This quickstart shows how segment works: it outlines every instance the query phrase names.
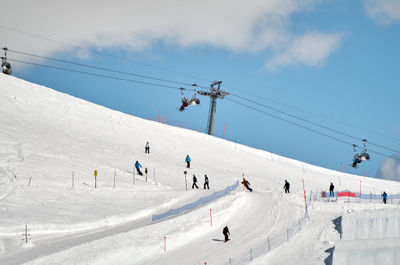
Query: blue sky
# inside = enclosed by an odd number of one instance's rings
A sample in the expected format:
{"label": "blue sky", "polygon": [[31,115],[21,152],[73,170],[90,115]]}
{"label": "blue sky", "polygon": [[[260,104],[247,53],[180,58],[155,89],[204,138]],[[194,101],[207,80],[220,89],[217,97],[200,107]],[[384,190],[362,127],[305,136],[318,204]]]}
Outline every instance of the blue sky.
{"label": "blue sky", "polygon": [[[41,0],[34,3],[11,1],[4,5],[8,12],[0,20],[1,46],[14,50],[52,57],[166,79],[209,86],[212,80],[222,80],[222,89],[361,139],[366,138],[371,142],[400,151],[399,89],[400,33],[400,1],[394,0],[337,1],[287,0],[215,1],[115,1],[111,3],[104,1],[68,1],[57,3]],[[357,169],[349,167],[353,154],[351,146],[295,126],[231,102],[229,98],[288,119],[345,141],[361,145],[360,142],[282,115],[230,95],[226,100],[218,100],[214,134],[221,138],[225,124],[227,139],[328,168],[340,170],[340,162],[344,163],[344,171],[362,175],[362,166]],[[158,108],[165,123],[205,131],[210,100],[200,96],[201,106],[189,106],[185,112],[179,112],[180,90],[142,85],[13,63],[15,76],[127,113],[148,119],[157,119]],[[36,59],[10,52],[9,58],[94,72],[98,71]],[[374,176],[385,157],[371,154],[372,160],[365,163],[367,176]],[[21,33],[15,30],[37,35],[88,49],[92,52]],[[180,73],[176,74],[131,62],[132,60]],[[373,150],[390,156],[397,152],[369,146]],[[379,135],[362,129],[346,126],[343,122],[383,134]],[[97,51],[115,56],[111,58],[92,51]],[[186,90],[185,95],[190,98],[191,92]],[[183,153],[191,153],[190,146]],[[129,76],[128,78],[149,81]]]}

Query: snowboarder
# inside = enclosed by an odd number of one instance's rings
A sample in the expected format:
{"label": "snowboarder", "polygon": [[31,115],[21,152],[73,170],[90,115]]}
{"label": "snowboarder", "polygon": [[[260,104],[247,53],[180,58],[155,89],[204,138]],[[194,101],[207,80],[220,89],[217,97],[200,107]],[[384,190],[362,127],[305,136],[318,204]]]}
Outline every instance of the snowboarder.
{"label": "snowboarder", "polygon": [[332,182],[329,187],[330,195],[331,196],[335,197],[334,196],[334,186]]}
{"label": "snowboarder", "polygon": [[248,190],[251,192],[254,191],[250,188],[249,184],[250,186],[250,184],[244,177],[242,182],[241,182],[246,188]]}
{"label": "snowboarder", "polygon": [[147,142],[145,146],[145,153],[149,153],[148,154],[150,153],[150,149],[149,142]]}
{"label": "snowboarder", "polygon": [[224,240],[225,242],[229,241],[229,239],[228,235],[230,235],[230,234],[229,230],[227,226],[226,225],[223,229],[223,232],[222,232],[225,238]]}
{"label": "snowboarder", "polygon": [[387,194],[385,191],[382,193],[383,203],[386,204],[387,200]]}
{"label": "snowboarder", "polygon": [[141,176],[144,174],[140,171],[141,166],[142,167],[140,163],[137,161],[136,160],[135,167],[136,169],[138,174]]}
{"label": "snowboarder", "polygon": [[193,181],[192,188],[193,190],[195,186],[198,190],[198,187],[196,183],[197,183],[197,179],[195,175],[193,175]]}
{"label": "snowboarder", "polygon": [[285,193],[290,193],[289,188],[290,190],[290,185],[288,181],[286,179],[285,182],[283,189],[284,187]]}
{"label": "snowboarder", "polygon": [[206,189],[206,186],[208,190],[209,188],[209,180],[207,176],[208,175],[205,175],[204,184],[204,189]]}
{"label": "snowboarder", "polygon": [[191,157],[190,159],[189,155],[187,155],[185,160],[187,164],[187,168],[190,168]]}

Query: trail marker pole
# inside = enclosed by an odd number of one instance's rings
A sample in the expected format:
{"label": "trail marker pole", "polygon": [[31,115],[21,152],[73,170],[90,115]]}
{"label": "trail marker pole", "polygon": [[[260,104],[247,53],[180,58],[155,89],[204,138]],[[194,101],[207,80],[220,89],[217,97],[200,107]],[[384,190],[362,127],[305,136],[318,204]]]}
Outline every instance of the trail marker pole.
{"label": "trail marker pole", "polygon": [[133,178],[133,185],[135,185],[135,167],[133,166],[132,174]]}
{"label": "trail marker pole", "polygon": [[74,189],[74,171],[72,171],[72,189]]}
{"label": "trail marker pole", "polygon": [[212,228],[212,210],[210,207],[210,225]]}
{"label": "trail marker pole", "polygon": [[28,234],[27,225],[25,225],[25,235],[24,233],[25,239],[25,243],[28,243]]}
{"label": "trail marker pole", "polygon": [[115,189],[116,183],[116,171],[115,169],[114,176],[113,189]]}
{"label": "trail marker pole", "polygon": [[187,185],[187,171],[184,171],[185,181],[185,186],[186,190],[188,190]]}
{"label": "trail marker pole", "polygon": [[365,180],[365,165],[363,165],[363,170],[364,182]]}
{"label": "trail marker pole", "polygon": [[97,170],[94,170],[94,178],[95,184],[95,188],[97,188]]}
{"label": "trail marker pole", "polygon": [[307,210],[306,195],[306,193],[304,183],[304,179],[302,179],[303,189],[304,196],[305,206],[306,211]]}
{"label": "trail marker pole", "polygon": [[145,172],[146,176],[145,180],[147,183],[148,170],[149,169],[145,168]]}
{"label": "trail marker pole", "polygon": [[226,138],[225,137],[226,125],[227,124],[224,124],[224,127],[222,139]]}

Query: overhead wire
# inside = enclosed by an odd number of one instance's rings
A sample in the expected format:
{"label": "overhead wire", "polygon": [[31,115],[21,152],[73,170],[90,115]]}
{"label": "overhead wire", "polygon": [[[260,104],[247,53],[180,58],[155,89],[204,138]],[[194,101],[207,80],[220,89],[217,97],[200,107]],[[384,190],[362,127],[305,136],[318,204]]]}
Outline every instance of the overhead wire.
{"label": "overhead wire", "polygon": [[[253,110],[259,112],[263,114],[286,122],[296,126],[307,130],[312,132],[332,139],[342,143],[348,145],[352,146],[354,144],[351,143],[336,137],[327,134],[317,130],[308,127],[298,123],[289,120],[270,113],[251,106],[250,105],[227,98],[226,97],[227,100],[232,102],[238,105],[240,105]],[[400,159],[399,159],[395,157],[391,157],[388,155],[374,150],[368,149],[369,152],[386,157],[390,157],[391,159],[400,161]]]}
{"label": "overhead wire", "polygon": [[[161,87],[173,89],[180,90],[180,88],[172,86],[162,84],[147,82],[136,80],[119,77],[112,76],[108,75],[94,73],[82,71],[66,68],[48,65],[31,62],[23,61],[15,59],[7,59],[10,61],[38,66],[47,68],[52,69],[71,72],[88,75],[99,77],[112,79],[130,82],[135,83],[152,86],[159,87]],[[186,89],[189,90],[191,89]]]}
{"label": "overhead wire", "polygon": [[307,110],[288,104],[263,96],[252,93],[227,85],[230,89],[235,90],[244,94],[249,95],[255,98],[267,100],[276,104],[288,107],[299,111],[319,117],[328,120],[345,125],[346,126],[354,128],[361,130],[390,139],[395,141],[400,142],[400,139],[394,137],[389,135],[366,128],[355,125],[351,123],[346,122],[339,120],[323,115]]}
{"label": "overhead wire", "polygon": [[[10,49],[6,49],[10,52],[23,55],[54,61],[69,64],[85,67],[99,70],[112,72],[115,73],[134,76],[148,79],[160,81],[164,82],[177,84],[185,86],[192,86],[195,84],[193,84],[182,82],[166,79],[164,79],[152,76],[138,74],[130,72],[120,71],[112,69],[97,66],[70,61],[46,56],[33,54]],[[199,85],[196,84],[197,87],[204,88],[209,88],[204,86]]]}
{"label": "overhead wire", "polygon": [[[340,131],[317,123],[303,118],[286,112],[270,106],[258,102],[238,95],[233,93],[230,93],[230,95],[234,96],[246,101],[256,104],[265,108],[267,108],[277,112],[288,116],[308,123],[313,125],[342,135],[358,141],[362,141],[363,140],[348,134]],[[391,151],[395,152],[400,153],[400,151],[381,145],[368,141],[369,144],[372,145]]]}
{"label": "overhead wire", "polygon": [[115,59],[126,61],[132,63],[143,66],[170,73],[177,75],[184,76],[189,78],[202,80],[210,83],[213,82],[209,80],[201,77],[198,77],[180,72],[171,70],[166,68],[155,66],[150,64],[144,63],[134,60],[129,59],[124,57],[121,57],[95,50],[87,48],[73,44],[57,40],[37,34],[27,32],[9,27],[8,26],[0,25],[0,29],[1,28],[18,33],[26,35],[40,39],[56,43],[82,50],[101,55],[114,58]]}

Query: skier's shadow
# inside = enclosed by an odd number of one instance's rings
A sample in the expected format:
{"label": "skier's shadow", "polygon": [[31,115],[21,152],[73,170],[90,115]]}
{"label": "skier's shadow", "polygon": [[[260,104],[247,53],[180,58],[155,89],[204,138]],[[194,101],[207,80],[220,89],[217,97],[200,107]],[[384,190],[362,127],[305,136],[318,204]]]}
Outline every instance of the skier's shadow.
{"label": "skier's shadow", "polygon": [[224,242],[224,240],[220,239],[211,239],[214,241],[220,242]]}

